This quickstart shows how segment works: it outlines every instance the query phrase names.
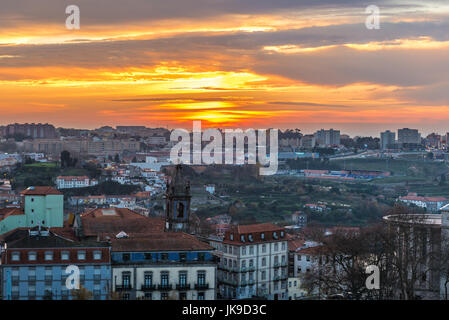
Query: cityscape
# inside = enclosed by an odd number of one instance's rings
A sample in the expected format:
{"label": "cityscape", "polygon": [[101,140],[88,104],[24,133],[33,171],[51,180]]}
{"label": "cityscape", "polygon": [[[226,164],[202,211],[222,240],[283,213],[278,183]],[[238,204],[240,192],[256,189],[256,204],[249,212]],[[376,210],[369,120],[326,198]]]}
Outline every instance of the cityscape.
{"label": "cityscape", "polygon": [[135,302],[160,307],[178,301],[165,311],[186,319],[195,316],[218,317],[258,315],[266,319],[286,311],[283,306],[318,306],[349,301],[449,300],[449,35],[449,6],[447,1],[381,0],[372,2],[325,0],[255,0],[147,0],[46,1],[6,0],[0,3],[0,300],[6,304],[48,300],[60,305],[72,300],[104,301],[124,310]]}

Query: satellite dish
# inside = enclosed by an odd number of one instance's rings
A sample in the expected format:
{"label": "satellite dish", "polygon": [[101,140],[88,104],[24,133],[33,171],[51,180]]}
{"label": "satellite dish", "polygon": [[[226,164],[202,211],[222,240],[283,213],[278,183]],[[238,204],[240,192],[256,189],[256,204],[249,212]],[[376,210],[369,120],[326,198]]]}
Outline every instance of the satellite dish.
{"label": "satellite dish", "polygon": [[116,235],[116,237],[117,239],[126,238],[130,237],[123,231],[122,231],[120,232]]}

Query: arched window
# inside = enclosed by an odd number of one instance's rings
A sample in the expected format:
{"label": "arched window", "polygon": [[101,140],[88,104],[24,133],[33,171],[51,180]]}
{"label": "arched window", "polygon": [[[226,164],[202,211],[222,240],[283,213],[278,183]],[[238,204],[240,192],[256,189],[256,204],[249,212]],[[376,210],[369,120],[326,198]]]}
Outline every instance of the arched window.
{"label": "arched window", "polygon": [[177,218],[184,218],[184,204],[181,202],[178,203]]}

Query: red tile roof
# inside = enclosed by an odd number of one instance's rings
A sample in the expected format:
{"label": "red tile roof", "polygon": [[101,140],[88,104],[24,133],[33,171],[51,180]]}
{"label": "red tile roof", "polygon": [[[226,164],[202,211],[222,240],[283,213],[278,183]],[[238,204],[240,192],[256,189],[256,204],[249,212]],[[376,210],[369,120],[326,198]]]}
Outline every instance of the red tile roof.
{"label": "red tile roof", "polygon": [[21,195],[62,195],[62,193],[52,187],[48,186],[37,186],[33,187],[30,187],[21,192]]}
{"label": "red tile roof", "polygon": [[74,180],[83,181],[90,178],[87,176],[59,176],[55,179],[64,180]]}
{"label": "red tile roof", "polygon": [[204,250],[213,250],[213,247],[199,240],[194,236],[181,232],[158,232],[155,233],[133,238],[111,239],[112,251],[118,252],[123,251],[175,251]]}
{"label": "red tile roof", "polygon": [[[270,223],[261,223],[263,224],[243,225],[233,226],[232,229],[226,232],[222,243],[237,245],[244,245],[254,243],[258,243],[270,241],[278,241],[287,240],[286,232],[284,228]],[[243,234],[245,240],[243,243],[240,239]],[[249,242],[249,235],[252,235],[253,240]],[[278,233],[277,234],[277,239],[274,238],[274,232]],[[284,232],[284,237],[281,237],[281,232]],[[233,240],[231,240],[231,234],[234,236]],[[262,234],[264,234],[264,239],[262,239]]]}
{"label": "red tile roof", "polygon": [[150,218],[139,214],[126,208],[96,208],[81,214],[81,222],[85,236],[95,236],[115,238],[115,235],[122,231],[126,233],[131,237],[135,237],[157,232],[162,232],[165,226],[164,219],[160,218]]}
{"label": "red tile roof", "polygon": [[0,209],[0,220],[2,220],[8,217],[8,216],[19,215],[24,215],[24,211],[20,208],[12,207],[10,208],[6,208]]}

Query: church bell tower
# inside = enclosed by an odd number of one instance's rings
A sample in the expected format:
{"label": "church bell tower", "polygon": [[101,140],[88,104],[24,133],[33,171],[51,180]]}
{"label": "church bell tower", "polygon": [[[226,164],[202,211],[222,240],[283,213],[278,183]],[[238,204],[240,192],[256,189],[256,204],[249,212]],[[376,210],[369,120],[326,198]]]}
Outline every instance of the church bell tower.
{"label": "church bell tower", "polygon": [[175,173],[167,184],[166,193],[165,197],[166,201],[165,231],[189,232],[190,205],[191,196],[190,193],[190,186],[189,181],[186,180],[183,174],[183,166],[178,164],[175,169]]}

